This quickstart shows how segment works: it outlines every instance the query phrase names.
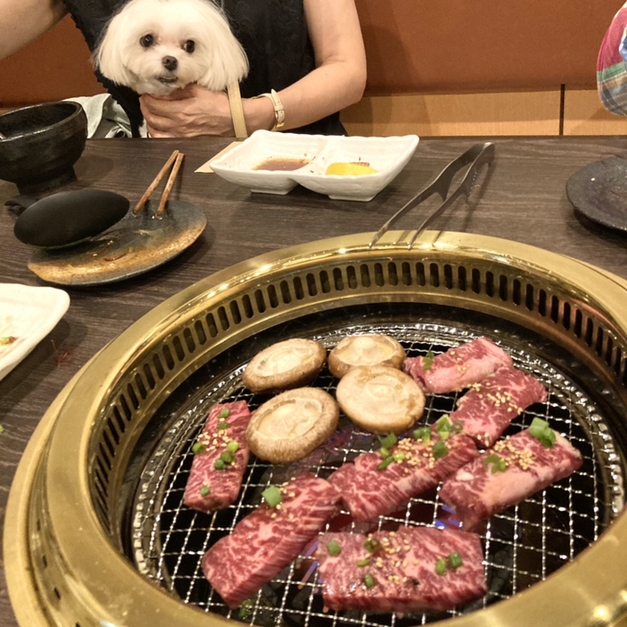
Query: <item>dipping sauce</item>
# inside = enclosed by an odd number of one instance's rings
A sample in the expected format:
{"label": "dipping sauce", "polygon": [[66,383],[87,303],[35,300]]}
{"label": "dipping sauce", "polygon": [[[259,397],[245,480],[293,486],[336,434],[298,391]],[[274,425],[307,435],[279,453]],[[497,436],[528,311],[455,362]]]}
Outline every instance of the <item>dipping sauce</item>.
{"label": "dipping sauce", "polygon": [[258,170],[281,171],[289,171],[296,170],[310,163],[308,159],[284,158],[270,158],[258,165],[253,169]]}

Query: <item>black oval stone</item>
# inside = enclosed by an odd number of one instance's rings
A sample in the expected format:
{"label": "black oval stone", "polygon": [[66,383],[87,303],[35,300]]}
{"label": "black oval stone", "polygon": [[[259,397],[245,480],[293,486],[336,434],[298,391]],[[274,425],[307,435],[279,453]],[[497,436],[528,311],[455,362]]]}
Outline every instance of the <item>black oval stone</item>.
{"label": "black oval stone", "polygon": [[129,207],[128,199],[113,192],[98,190],[75,190],[51,195],[34,203],[19,215],[14,227],[14,235],[23,243],[40,247],[66,246],[101,233],[124,217]]}

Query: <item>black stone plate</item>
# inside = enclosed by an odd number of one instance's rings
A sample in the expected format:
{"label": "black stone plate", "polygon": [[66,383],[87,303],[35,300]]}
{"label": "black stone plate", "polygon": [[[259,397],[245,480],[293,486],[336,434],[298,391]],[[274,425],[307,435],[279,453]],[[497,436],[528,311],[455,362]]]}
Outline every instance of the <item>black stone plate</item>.
{"label": "black stone plate", "polygon": [[594,222],[610,228],[627,232],[627,159],[614,157],[594,162],[578,170],[568,181],[566,187],[567,195],[576,210]]}
{"label": "black stone plate", "polygon": [[168,201],[162,218],[153,217],[159,201],[148,201],[139,214],[134,216],[131,210],[113,226],[86,242],[65,248],[36,250],[28,265],[29,269],[45,281],[58,284],[84,286],[98,285],[127,279],[148,271],[170,260],[192,244],[204,230],[207,222],[205,214],[193,205],[182,201]]}

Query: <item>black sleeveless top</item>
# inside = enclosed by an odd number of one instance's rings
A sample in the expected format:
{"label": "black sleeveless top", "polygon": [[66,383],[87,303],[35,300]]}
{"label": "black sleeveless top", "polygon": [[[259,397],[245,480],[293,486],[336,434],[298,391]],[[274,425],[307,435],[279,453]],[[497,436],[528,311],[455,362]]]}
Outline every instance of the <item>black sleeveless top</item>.
{"label": "black sleeveless top", "polygon": [[[243,98],[251,97],[274,90],[280,91],[303,77],[315,68],[314,52],[308,34],[302,0],[222,0],[217,2],[224,10],[235,35],[241,43],[248,57],[250,69],[248,75],[239,86]],[[95,48],[109,19],[127,0],[63,0],[92,52]],[[114,84],[95,70],[99,81],[123,107],[130,119],[134,136],[138,135],[143,118],[139,106],[138,94],[129,88]],[[317,134],[345,134],[338,112],[309,125],[288,131]]]}

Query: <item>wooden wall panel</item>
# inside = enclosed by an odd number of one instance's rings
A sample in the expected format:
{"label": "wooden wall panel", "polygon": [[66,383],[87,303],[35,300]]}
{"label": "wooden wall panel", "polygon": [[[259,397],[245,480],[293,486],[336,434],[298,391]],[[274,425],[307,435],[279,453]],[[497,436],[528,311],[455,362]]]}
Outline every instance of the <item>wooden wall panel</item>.
{"label": "wooden wall panel", "polygon": [[469,136],[492,135],[559,135],[560,117],[560,92],[558,88],[550,91],[448,94],[423,94],[365,97],[361,102],[342,111],[342,120],[350,135],[385,136],[411,134],[430,136],[465,135]]}
{"label": "wooden wall panel", "polygon": [[564,103],[564,121],[563,126],[565,135],[627,135],[627,118],[609,112],[602,106],[596,89],[584,90],[566,89]]}

